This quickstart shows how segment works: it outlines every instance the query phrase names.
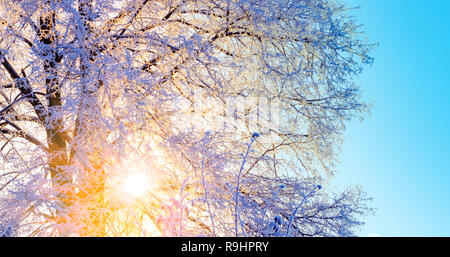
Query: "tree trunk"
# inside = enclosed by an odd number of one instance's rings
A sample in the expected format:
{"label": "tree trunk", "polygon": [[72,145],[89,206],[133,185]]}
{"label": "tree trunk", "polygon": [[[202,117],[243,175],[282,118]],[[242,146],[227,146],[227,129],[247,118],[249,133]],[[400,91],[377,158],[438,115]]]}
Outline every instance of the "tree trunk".
{"label": "tree trunk", "polygon": [[[58,196],[60,203],[59,209],[57,211],[57,219],[58,225],[62,225],[66,222],[65,218],[65,211],[71,204],[71,200],[70,193],[67,189],[66,185],[71,182],[71,176],[66,172],[65,168],[68,163],[66,148],[66,141],[64,136],[61,132],[64,125],[62,117],[56,113],[62,106],[62,102],[60,88],[57,71],[57,63],[61,60],[56,51],[53,45],[56,37],[54,30],[55,24],[55,12],[49,11],[39,18],[39,29],[38,34],[40,42],[46,46],[41,53],[44,60],[44,70],[46,74],[45,82],[46,92],[46,98],[48,106],[47,119],[44,124],[46,130],[48,147],[48,167],[50,171],[53,187],[58,188],[59,192]],[[65,232],[60,231],[60,233],[65,234]]]}
{"label": "tree trunk", "polygon": [[[83,21],[83,28],[78,28],[84,31],[80,43],[84,45],[86,55],[80,58],[81,79],[83,88],[83,97],[76,120],[76,124],[72,140],[72,148],[69,156],[67,152],[67,136],[63,133],[64,123],[62,116],[57,113],[63,106],[60,84],[58,80],[57,65],[62,59],[53,46],[56,40],[55,25],[55,12],[50,10],[51,1],[47,2],[48,11],[39,19],[39,29],[38,33],[40,42],[46,45],[41,54],[44,59],[44,70],[47,76],[45,80],[46,96],[48,107],[47,119],[44,124],[46,129],[48,148],[48,166],[51,175],[53,187],[59,190],[58,198],[60,205],[56,213],[60,237],[76,233],[82,236],[105,236],[106,230],[103,212],[106,207],[104,201],[104,176],[103,165],[101,161],[101,148],[93,151],[85,149],[96,147],[88,144],[94,141],[89,131],[87,110],[95,108],[95,93],[88,85],[89,64],[93,60],[87,43],[90,31],[90,1],[80,0],[78,9]],[[73,185],[73,177],[67,168],[74,163],[74,158],[78,158],[76,152],[82,149],[82,154],[88,157],[88,165],[83,165],[87,175],[80,180],[77,185]],[[75,221],[82,222],[80,231],[68,231],[66,223]],[[80,217],[79,208],[86,208],[88,213],[84,212],[84,217]],[[75,186],[81,189],[77,194],[74,190]]]}

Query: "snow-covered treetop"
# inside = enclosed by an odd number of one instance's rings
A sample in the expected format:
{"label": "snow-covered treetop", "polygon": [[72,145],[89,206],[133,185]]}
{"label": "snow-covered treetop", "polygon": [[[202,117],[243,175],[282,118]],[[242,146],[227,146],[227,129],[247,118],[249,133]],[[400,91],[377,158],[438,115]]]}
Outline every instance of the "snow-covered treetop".
{"label": "snow-covered treetop", "polygon": [[[347,12],[346,7],[330,0],[1,0],[0,5],[0,182],[0,231],[18,231],[17,235],[79,234],[86,235],[120,234],[111,223],[114,215],[121,217],[136,208],[122,206],[118,178],[134,169],[152,174],[155,193],[147,197],[138,212],[157,224],[159,231],[182,234],[198,230],[207,235],[260,235],[261,231],[273,235],[262,228],[269,215],[276,215],[275,224],[288,235],[348,235],[359,222],[352,215],[367,209],[362,203],[366,198],[352,191],[336,197],[326,196],[315,188],[310,207],[293,204],[303,202],[301,193],[308,194],[312,185],[326,181],[333,168],[345,123],[355,116],[363,117],[369,107],[361,99],[360,88],[352,82],[364,65],[372,62],[369,52],[373,46],[364,40],[357,24]],[[306,215],[310,211],[317,221],[292,217],[298,214]],[[322,224],[322,214],[336,221],[333,225]],[[339,205],[340,201],[351,201],[354,205]],[[173,213],[179,215],[175,229]]]}

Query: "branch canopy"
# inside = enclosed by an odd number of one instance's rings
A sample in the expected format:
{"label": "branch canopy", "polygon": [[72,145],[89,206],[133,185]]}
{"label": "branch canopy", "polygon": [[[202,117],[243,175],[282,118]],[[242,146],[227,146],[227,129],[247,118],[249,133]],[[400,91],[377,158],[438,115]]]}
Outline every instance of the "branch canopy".
{"label": "branch canopy", "polygon": [[[370,108],[361,99],[360,88],[352,82],[365,65],[374,61],[368,54],[374,45],[366,42],[346,7],[331,0],[76,0],[1,0],[0,5],[0,70],[0,135],[0,230],[9,226],[19,235],[148,235],[146,228],[151,227],[163,235],[194,235],[281,236],[352,236],[354,227],[362,224],[356,217],[370,210],[365,204],[368,198],[358,189],[331,196],[316,187],[332,175],[345,124],[356,116],[362,118]],[[131,205],[121,187],[128,175],[137,173],[151,177],[152,190]]]}

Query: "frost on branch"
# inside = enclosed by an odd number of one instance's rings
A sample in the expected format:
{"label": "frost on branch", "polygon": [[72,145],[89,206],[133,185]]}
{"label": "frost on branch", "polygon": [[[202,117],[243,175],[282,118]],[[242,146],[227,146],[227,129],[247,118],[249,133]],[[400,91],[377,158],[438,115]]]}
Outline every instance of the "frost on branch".
{"label": "frost on branch", "polygon": [[[332,196],[316,184],[326,185],[332,173],[345,124],[355,116],[362,118],[368,110],[353,79],[372,59],[368,54],[373,45],[365,42],[357,24],[347,13],[345,7],[331,0],[170,0],[22,0],[2,0],[0,4],[0,207],[0,234],[16,236],[124,236],[128,235],[287,236],[350,236],[361,223],[360,216],[368,213],[367,198],[360,190],[350,190]],[[131,177],[144,178],[130,186]]]}

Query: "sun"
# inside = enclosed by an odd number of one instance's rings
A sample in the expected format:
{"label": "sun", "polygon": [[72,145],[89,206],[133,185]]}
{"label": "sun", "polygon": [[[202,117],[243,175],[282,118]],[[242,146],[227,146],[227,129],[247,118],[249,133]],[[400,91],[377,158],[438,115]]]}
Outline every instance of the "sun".
{"label": "sun", "polygon": [[126,195],[130,196],[133,198],[137,198],[141,197],[147,193],[150,189],[151,188],[151,184],[149,180],[149,178],[145,173],[141,172],[135,172],[133,173],[127,174],[123,181],[122,188]]}

